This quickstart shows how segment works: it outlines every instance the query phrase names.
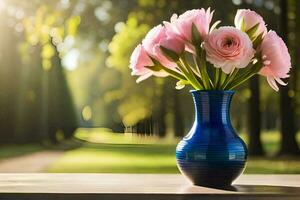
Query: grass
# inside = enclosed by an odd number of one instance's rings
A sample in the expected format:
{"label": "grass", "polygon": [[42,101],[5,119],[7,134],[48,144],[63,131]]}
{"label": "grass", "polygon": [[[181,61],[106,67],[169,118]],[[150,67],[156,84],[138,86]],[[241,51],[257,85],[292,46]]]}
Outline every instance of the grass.
{"label": "grass", "polygon": [[39,144],[21,144],[17,145],[15,144],[5,145],[0,147],[0,160],[2,159],[6,159],[10,158],[17,157],[29,154],[46,150],[50,151],[54,150],[55,151],[67,151],[73,149],[78,148],[82,143],[75,140],[65,140],[67,141],[63,141],[59,144],[55,145],[49,143]]}
{"label": "grass", "polygon": [[[79,148],[67,151],[60,159],[47,169],[48,172],[76,172],[121,173],[180,173],[176,167],[175,154],[175,148],[178,140],[169,138],[163,139],[152,137],[145,137],[129,134],[113,134],[104,129],[78,129],[76,136],[79,140],[84,141],[83,145]],[[247,164],[246,173],[300,173],[300,158],[282,158],[250,158]],[[264,147],[268,155],[274,155],[278,149],[280,135],[273,132],[265,132],[262,136]],[[300,142],[300,134],[298,138]],[[245,136],[242,137],[247,140]]]}
{"label": "grass", "polygon": [[177,173],[176,162],[175,164],[174,153],[175,145],[161,145],[149,144],[145,145],[133,144],[94,144],[88,144],[76,150],[69,151],[47,171],[52,172],[91,172],[114,173]]}
{"label": "grass", "polygon": [[10,145],[2,146],[0,149],[0,159],[2,159],[14,157],[20,156],[31,153],[37,152],[43,150],[44,148],[43,146],[35,144],[28,144],[24,145]]}

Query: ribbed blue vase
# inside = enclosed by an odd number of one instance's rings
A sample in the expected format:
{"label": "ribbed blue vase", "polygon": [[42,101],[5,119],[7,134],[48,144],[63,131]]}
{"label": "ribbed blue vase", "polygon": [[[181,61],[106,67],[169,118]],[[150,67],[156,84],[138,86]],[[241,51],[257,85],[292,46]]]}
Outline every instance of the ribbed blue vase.
{"label": "ribbed blue vase", "polygon": [[182,174],[183,174],[187,177],[196,185],[212,187],[225,187],[230,186],[235,179],[243,172],[247,158],[247,149],[245,144],[242,140],[236,133],[232,126],[230,118],[230,106],[234,91],[210,90],[203,91],[199,90],[197,91],[190,91],[193,97],[195,108],[195,120],[193,126],[190,131],[178,144],[176,150],[176,154],[177,164]]}

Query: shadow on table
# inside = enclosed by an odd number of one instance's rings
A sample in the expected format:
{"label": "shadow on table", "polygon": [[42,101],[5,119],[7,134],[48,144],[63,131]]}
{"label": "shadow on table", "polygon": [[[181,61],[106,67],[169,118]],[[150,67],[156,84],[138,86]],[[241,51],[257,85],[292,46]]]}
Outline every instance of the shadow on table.
{"label": "shadow on table", "polygon": [[227,189],[231,189],[231,191],[243,192],[252,193],[270,193],[275,194],[273,193],[278,193],[283,194],[281,193],[288,194],[300,194],[300,187],[286,186],[278,186],[260,185],[235,185],[230,188]]}
{"label": "shadow on table", "polygon": [[[300,195],[300,187],[286,186],[279,186],[259,185],[249,185],[241,184],[237,184],[232,186],[226,187],[216,187],[204,186],[199,186],[208,189],[216,189],[225,191],[229,191],[242,193],[255,194],[288,194],[293,195],[297,194]],[[192,186],[184,189],[184,192],[194,192],[195,190],[198,186]]]}
{"label": "shadow on table", "polygon": [[247,193],[264,193],[277,194],[275,193],[284,194],[299,194],[300,196],[300,187],[284,186],[278,186],[260,185],[238,185],[239,184],[227,187],[216,187],[212,189],[218,189],[223,190],[240,192]]}

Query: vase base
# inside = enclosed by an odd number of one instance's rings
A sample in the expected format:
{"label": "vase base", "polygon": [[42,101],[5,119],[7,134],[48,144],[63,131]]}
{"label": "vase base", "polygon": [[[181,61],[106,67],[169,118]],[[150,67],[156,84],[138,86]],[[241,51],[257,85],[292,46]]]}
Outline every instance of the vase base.
{"label": "vase base", "polygon": [[215,188],[224,188],[222,189],[229,188],[230,190],[233,181],[237,179],[244,170],[245,166],[245,161],[237,162],[238,161],[232,162],[229,161],[225,162],[211,162],[207,161],[188,163],[185,161],[177,159],[177,163],[181,173],[185,175],[194,185]]}

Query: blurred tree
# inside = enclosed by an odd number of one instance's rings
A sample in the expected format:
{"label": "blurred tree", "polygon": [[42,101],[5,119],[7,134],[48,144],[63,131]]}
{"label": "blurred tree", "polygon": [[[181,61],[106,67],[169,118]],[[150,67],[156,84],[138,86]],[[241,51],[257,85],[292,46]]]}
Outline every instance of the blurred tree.
{"label": "blurred tree", "polygon": [[[1,131],[0,138],[0,143],[9,143],[13,141],[15,136],[14,133],[14,123],[16,116],[16,103],[17,95],[16,91],[18,90],[19,86],[17,81],[20,75],[20,64],[21,62],[18,56],[17,42],[19,41],[18,33],[16,32],[14,26],[10,25],[9,20],[1,20],[0,27],[1,30],[0,35],[0,127]],[[13,20],[5,12],[1,12],[0,17],[2,19],[8,19]]]}
{"label": "blurred tree", "polygon": [[42,132],[41,128],[42,111],[41,113],[42,103],[42,83],[42,75],[41,77],[42,72],[40,54],[41,48],[36,46],[34,47],[29,47],[29,45],[23,44],[19,50],[24,53],[22,57],[22,68],[20,69],[21,75],[20,80],[17,81],[20,87],[17,93],[18,94],[17,98],[16,113],[17,115],[15,123],[15,133],[16,137],[13,142],[17,141],[17,142],[21,143],[36,142],[44,141],[48,138],[46,133]]}
{"label": "blurred tree", "polygon": [[[289,39],[290,43],[289,43],[292,48],[293,58],[292,56],[293,65],[292,72],[290,72],[294,75],[292,76],[293,82],[293,89],[292,94],[295,105],[296,122],[299,121],[300,117],[300,85],[299,81],[300,69],[300,56],[299,58],[300,52],[300,45],[299,47],[300,41],[300,37],[296,37],[300,34],[300,1],[296,0],[292,0],[294,1],[289,1],[291,2],[290,9],[289,21],[291,21],[290,26],[292,23],[292,30],[289,34]],[[295,125],[297,130],[299,130],[300,128],[300,124],[296,123]]]}
{"label": "blurred tree", "polygon": [[250,87],[251,95],[249,99],[248,120],[249,132],[249,143],[248,147],[250,156],[251,155],[263,155],[263,150],[261,141],[260,137],[261,133],[261,126],[260,97],[259,77],[256,74],[256,76],[252,78],[249,82]]}
{"label": "blurred tree", "polygon": [[54,143],[57,143],[58,141],[57,135],[58,131],[62,131],[64,138],[69,138],[72,136],[78,125],[77,123],[76,114],[74,108],[73,100],[67,84],[64,72],[62,66],[61,61],[57,47],[51,38],[51,42],[55,51],[55,53],[52,59],[53,66],[49,73],[49,84],[48,86],[49,90],[48,97],[49,101],[47,107],[48,105],[48,124],[49,128],[48,132],[50,140]]}
{"label": "blurred tree", "polygon": [[[37,64],[37,68],[33,76],[40,78],[34,84],[41,85],[37,89],[32,91],[32,95],[38,95],[37,100],[33,106],[36,107],[39,117],[38,117],[32,112],[22,114],[25,116],[30,115],[30,120],[35,120],[38,128],[39,138],[46,139],[50,139],[50,142],[57,143],[59,139],[71,137],[77,127],[76,116],[74,109],[71,95],[69,91],[61,63],[58,45],[62,46],[65,39],[74,36],[81,19],[75,15],[68,18],[61,13],[62,12],[55,11],[48,7],[43,6],[38,8],[34,17],[29,17],[24,19],[24,24],[26,40],[29,45],[36,46],[35,50],[40,50],[39,55],[35,54],[36,57],[41,59],[40,64],[42,65]],[[27,131],[25,127],[19,126],[18,131],[26,133]],[[61,17],[67,18],[66,22],[60,21]],[[28,85],[31,90],[37,86],[35,85]],[[28,123],[26,118],[23,124]],[[61,49],[60,51],[61,55],[63,52]],[[32,131],[31,127],[28,132]],[[27,51],[22,52],[27,54]]]}
{"label": "blurred tree", "polygon": [[[136,125],[140,121],[147,119],[151,116],[151,100],[154,100],[152,95],[156,92],[151,89],[156,88],[154,80],[148,80],[143,83],[144,87],[143,89],[140,87],[136,87],[135,78],[130,76],[129,62],[129,58],[133,48],[135,47],[139,40],[141,40],[149,29],[148,25],[144,24],[138,25],[137,21],[134,17],[130,17],[118,33],[114,36],[112,41],[109,46],[111,54],[107,61],[108,64],[121,73],[121,79],[120,86],[118,89],[107,92],[104,98],[111,102],[113,101],[117,101],[119,106],[118,111],[122,118],[123,124],[127,127]],[[141,131],[140,125],[137,126],[137,131]]]}
{"label": "blurred tree", "polygon": [[[259,76],[255,76],[249,81],[250,95],[248,102],[248,130],[249,142],[248,146],[249,154],[252,155],[262,155],[264,154],[260,137],[261,135],[261,114],[260,91]],[[256,10],[259,14],[259,10],[254,8],[251,4],[250,6],[247,6],[252,10]],[[244,1],[241,6],[246,7],[246,3]]]}
{"label": "blurred tree", "polygon": [[184,122],[185,114],[186,113],[182,112],[183,106],[179,95],[179,91],[173,90],[173,98],[174,102],[173,103],[174,121],[173,127],[174,131],[174,135],[177,137],[183,137],[185,133],[185,127]]}
{"label": "blurred tree", "polygon": [[[280,120],[281,126],[281,141],[280,154],[294,154],[296,155],[300,153],[299,151],[299,147],[298,147],[295,135],[296,135],[295,118],[294,112],[295,110],[292,97],[291,96],[291,92],[290,85],[280,87],[280,100],[281,122]],[[281,10],[280,19],[280,32],[283,39],[286,43],[288,46],[288,1],[286,0],[280,0],[280,6]]]}
{"label": "blurred tree", "polygon": [[[77,111],[80,115],[80,125],[85,127],[96,126],[102,126],[110,128],[117,132],[123,132],[124,128],[118,109],[118,101],[113,100],[118,94],[117,90],[120,84],[120,72],[111,67],[107,67],[106,62],[106,58],[109,54],[108,49],[108,44],[114,35],[122,26],[122,21],[126,20],[129,10],[135,5],[135,1],[127,0],[90,0],[86,1],[74,1],[70,2],[70,9],[75,13],[80,15],[82,20],[73,48],[80,52],[80,58],[75,69],[69,70],[67,75],[72,91],[75,96],[75,100]],[[90,117],[83,116],[86,110],[90,111]]]}

